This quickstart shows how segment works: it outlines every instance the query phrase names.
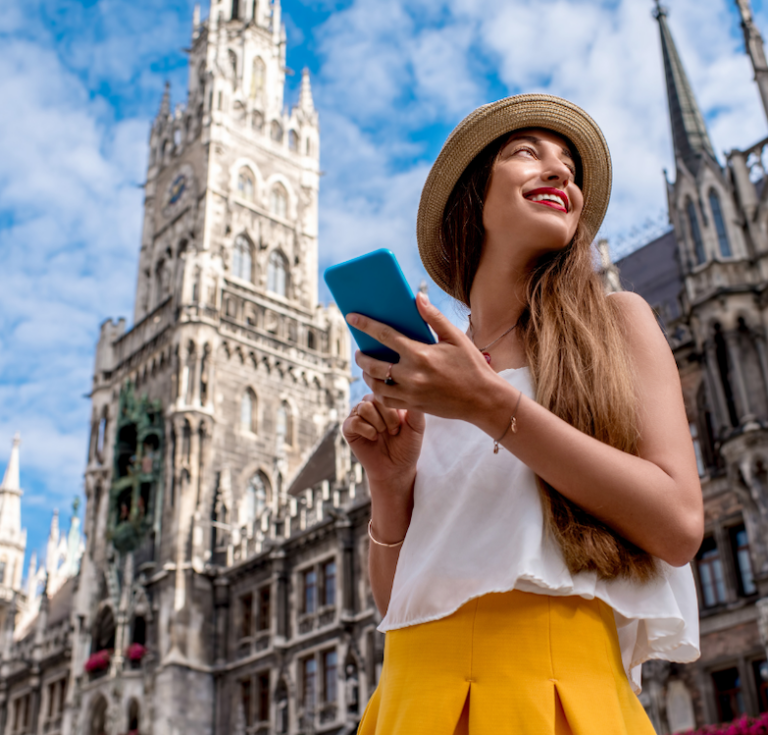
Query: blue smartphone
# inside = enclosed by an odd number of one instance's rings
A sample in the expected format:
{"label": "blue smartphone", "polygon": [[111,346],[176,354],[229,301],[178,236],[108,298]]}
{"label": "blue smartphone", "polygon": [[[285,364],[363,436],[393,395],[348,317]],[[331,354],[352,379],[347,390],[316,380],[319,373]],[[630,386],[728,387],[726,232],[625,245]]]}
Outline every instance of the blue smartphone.
{"label": "blue smartphone", "polygon": [[[350,312],[358,313],[390,326],[411,339],[433,345],[436,341],[429,327],[418,312],[414,296],[393,253],[387,249],[380,249],[370,253],[328,268],[324,271],[324,278],[339,308],[345,317]],[[397,353],[366,334],[350,326],[351,331],[360,349],[365,354],[385,362],[396,363],[401,359]]]}

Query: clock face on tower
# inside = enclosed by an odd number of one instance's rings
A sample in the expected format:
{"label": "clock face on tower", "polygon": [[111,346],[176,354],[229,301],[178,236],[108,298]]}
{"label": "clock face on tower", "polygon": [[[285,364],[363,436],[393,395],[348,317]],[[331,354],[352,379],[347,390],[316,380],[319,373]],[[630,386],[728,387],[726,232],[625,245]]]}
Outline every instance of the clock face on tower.
{"label": "clock face on tower", "polygon": [[188,164],[184,164],[172,173],[170,180],[166,187],[163,197],[162,215],[167,219],[173,218],[189,205],[194,199],[195,180],[191,166]]}

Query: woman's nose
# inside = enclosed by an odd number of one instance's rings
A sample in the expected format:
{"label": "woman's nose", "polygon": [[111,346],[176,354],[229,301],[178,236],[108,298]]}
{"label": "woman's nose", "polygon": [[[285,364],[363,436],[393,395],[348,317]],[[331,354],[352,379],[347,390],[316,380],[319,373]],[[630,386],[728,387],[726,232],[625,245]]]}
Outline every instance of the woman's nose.
{"label": "woman's nose", "polygon": [[546,167],[543,178],[548,181],[553,182],[561,181],[564,187],[568,183],[572,176],[572,173],[569,167],[562,161],[558,157],[552,160],[546,161]]}

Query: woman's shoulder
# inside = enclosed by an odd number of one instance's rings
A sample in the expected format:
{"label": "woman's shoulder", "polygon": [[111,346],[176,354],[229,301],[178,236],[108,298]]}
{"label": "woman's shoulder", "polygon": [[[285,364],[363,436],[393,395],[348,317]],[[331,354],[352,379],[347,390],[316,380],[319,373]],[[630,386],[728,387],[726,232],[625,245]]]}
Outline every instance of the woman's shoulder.
{"label": "woman's shoulder", "polygon": [[614,307],[621,320],[630,349],[634,347],[639,348],[656,347],[667,344],[664,334],[653,310],[646,300],[639,294],[629,291],[609,293],[609,303]]}

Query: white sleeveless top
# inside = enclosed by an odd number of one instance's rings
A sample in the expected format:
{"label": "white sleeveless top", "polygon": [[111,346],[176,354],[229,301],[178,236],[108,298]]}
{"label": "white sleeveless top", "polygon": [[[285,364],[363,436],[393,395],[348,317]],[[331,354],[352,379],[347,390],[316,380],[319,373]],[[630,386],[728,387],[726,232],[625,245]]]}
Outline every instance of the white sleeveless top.
{"label": "white sleeveless top", "polygon": [[[635,692],[640,692],[640,665],[651,658],[687,663],[699,657],[698,604],[690,564],[677,569],[659,560],[663,574],[645,585],[625,580],[600,581],[595,573],[569,574],[558,545],[544,530],[542,503],[533,472],[511,453],[503,449],[494,456],[490,437],[470,423],[427,416],[425,436],[417,469],[412,520],[400,552],[388,610],[378,629],[383,632],[446,617],[471,599],[484,594],[515,589],[533,593],[601,599],[614,610],[624,667]],[[534,396],[528,368],[503,370],[500,375],[530,398]]]}

